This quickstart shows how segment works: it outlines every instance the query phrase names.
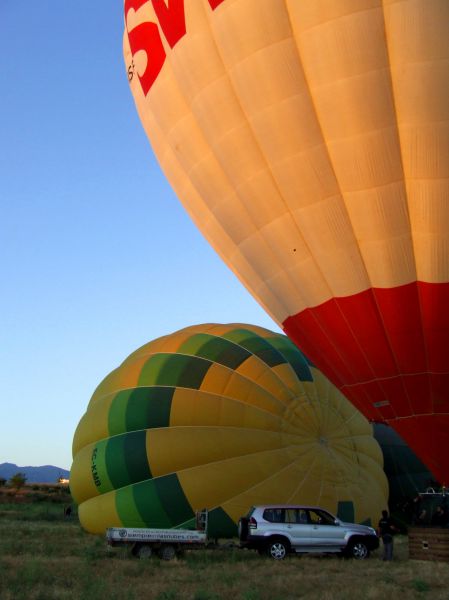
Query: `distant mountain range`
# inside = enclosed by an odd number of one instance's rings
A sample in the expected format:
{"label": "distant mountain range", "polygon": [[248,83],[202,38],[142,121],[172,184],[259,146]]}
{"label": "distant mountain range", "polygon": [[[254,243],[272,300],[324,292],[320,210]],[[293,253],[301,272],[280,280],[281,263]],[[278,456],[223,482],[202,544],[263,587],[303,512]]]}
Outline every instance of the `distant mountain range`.
{"label": "distant mountain range", "polygon": [[18,472],[25,474],[27,483],[56,483],[59,478],[69,478],[69,471],[52,465],[38,466],[37,467],[31,466],[18,466],[12,463],[0,463],[0,477],[8,480]]}

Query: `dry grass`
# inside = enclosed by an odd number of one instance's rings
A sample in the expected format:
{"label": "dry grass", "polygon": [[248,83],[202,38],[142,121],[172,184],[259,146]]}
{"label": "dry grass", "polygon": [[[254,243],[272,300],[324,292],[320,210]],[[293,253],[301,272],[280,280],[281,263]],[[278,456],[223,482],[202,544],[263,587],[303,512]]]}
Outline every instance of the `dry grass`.
{"label": "dry grass", "polygon": [[301,598],[327,600],[375,599],[388,600],[401,596],[402,600],[417,598],[449,599],[449,564],[408,560],[407,537],[401,536],[395,539],[395,560],[391,563],[382,563],[377,551],[369,561],[344,560],[336,557],[292,557],[278,563],[259,557],[256,553],[236,549],[187,552],[184,558],[165,563],[156,558],[139,561],[122,549],[109,549],[101,538],[88,535],[81,530],[76,520],[65,520],[58,512],[53,521],[35,515],[34,520],[24,520],[23,511],[31,510],[31,506],[3,506],[0,518],[0,600],[61,600],[70,599],[97,600],[108,599],[207,600],[235,598],[245,600],[277,600]]}

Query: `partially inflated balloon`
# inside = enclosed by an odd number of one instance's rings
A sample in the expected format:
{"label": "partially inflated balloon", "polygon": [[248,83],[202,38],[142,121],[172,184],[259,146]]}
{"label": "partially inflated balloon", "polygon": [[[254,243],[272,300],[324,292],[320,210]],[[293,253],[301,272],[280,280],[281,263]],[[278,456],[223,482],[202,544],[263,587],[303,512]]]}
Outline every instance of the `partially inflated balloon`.
{"label": "partially inflated balloon", "polygon": [[395,509],[405,505],[419,494],[423,492],[430,486],[435,485],[431,474],[413,452],[392,428],[384,424],[375,424],[373,428],[374,436],[381,448],[384,460],[384,471],[387,477],[389,485],[389,504],[390,508]]}
{"label": "partially inflated balloon", "polygon": [[369,419],[390,423],[443,483],[449,479],[449,23],[448,0],[170,0],[125,0],[124,52],[129,79],[139,115],[164,172],[196,224],[233,271],[285,331]]}
{"label": "partially inflated balloon", "polygon": [[388,487],[382,467],[382,453],[372,434],[372,426],[319,371],[311,365],[287,337],[250,325],[203,325],[188,328],[149,343],[132,354],[98,386],[75,433],[70,484],[72,493],[79,506],[80,521],[87,531],[100,533],[110,526],[147,527],[174,527],[191,525],[196,509],[209,508],[212,536],[235,535],[237,521],[254,504],[273,502],[321,505],[348,520],[375,521],[387,503]]}

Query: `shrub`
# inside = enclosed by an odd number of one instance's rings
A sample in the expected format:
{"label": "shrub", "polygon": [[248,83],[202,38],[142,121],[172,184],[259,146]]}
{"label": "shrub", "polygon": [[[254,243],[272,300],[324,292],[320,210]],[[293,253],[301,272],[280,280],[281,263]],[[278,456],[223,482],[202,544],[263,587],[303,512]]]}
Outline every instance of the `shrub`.
{"label": "shrub", "polygon": [[426,592],[430,591],[430,587],[428,583],[420,579],[416,579],[412,581],[412,586],[416,591],[421,592]]}
{"label": "shrub", "polygon": [[24,486],[26,482],[27,477],[24,473],[18,472],[10,478],[9,483],[9,485],[17,490],[18,490]]}

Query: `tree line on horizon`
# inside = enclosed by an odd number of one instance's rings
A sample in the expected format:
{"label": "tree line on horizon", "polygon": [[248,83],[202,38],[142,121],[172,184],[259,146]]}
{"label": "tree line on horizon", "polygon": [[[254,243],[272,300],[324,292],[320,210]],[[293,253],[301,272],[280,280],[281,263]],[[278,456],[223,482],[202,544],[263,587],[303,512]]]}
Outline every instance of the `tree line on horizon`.
{"label": "tree line on horizon", "polygon": [[[15,489],[18,491],[25,485],[27,481],[27,477],[25,473],[21,472],[17,472],[12,476],[8,479],[4,477],[0,477],[0,487],[4,487],[7,486]],[[55,483],[61,483],[63,478],[58,477]]]}

